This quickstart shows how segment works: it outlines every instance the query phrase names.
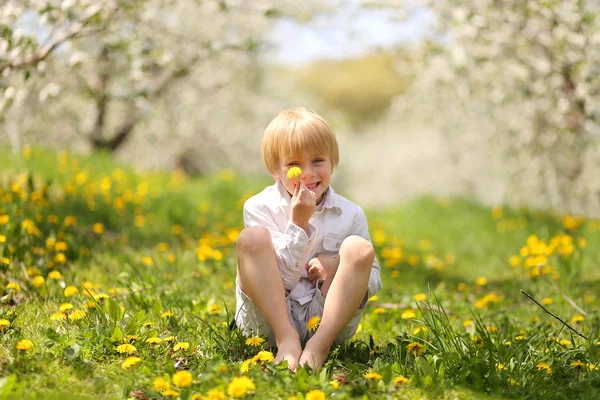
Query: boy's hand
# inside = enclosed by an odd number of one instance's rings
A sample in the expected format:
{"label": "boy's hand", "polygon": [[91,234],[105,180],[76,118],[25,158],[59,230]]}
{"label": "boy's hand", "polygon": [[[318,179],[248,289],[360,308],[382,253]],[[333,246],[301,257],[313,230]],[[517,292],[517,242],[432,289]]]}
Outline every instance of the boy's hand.
{"label": "boy's hand", "polygon": [[316,208],[316,198],[315,193],[307,189],[305,185],[302,181],[299,181],[295,187],[291,203],[291,222],[297,225],[308,232],[309,220]]}
{"label": "boy's hand", "polygon": [[333,268],[338,266],[339,262],[339,256],[330,256],[323,254],[321,254],[316,257],[312,259],[307,263],[306,267],[308,274],[308,279],[313,283],[318,279],[326,279],[330,270]]}

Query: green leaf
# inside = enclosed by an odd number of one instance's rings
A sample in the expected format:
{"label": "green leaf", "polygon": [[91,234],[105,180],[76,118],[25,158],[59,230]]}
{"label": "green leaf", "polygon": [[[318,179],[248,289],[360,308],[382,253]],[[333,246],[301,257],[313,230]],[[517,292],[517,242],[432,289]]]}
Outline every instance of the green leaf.
{"label": "green leaf", "polygon": [[111,341],[114,343],[121,343],[123,340],[124,335],[123,334],[122,330],[118,327],[115,327],[115,328],[111,336]]}
{"label": "green leaf", "polygon": [[16,381],[16,375],[11,375],[9,376],[0,378],[0,395],[4,396],[8,396],[12,390],[13,387]]}
{"label": "green leaf", "polygon": [[68,347],[67,347],[63,350],[63,354],[67,360],[71,361],[75,359],[79,356],[80,352],[80,346],[75,343]]}

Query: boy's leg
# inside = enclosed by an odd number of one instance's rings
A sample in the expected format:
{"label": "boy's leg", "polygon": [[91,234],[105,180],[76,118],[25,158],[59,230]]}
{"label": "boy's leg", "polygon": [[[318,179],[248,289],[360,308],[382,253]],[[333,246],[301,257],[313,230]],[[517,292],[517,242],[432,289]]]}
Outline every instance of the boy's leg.
{"label": "boy's leg", "polygon": [[267,228],[258,226],[244,229],[239,235],[236,246],[238,283],[243,291],[253,302],[263,315],[267,323],[274,333],[278,351],[275,362],[287,360],[289,368],[295,370],[299,357],[302,351],[298,334],[290,322],[286,305],[285,292],[272,243],[270,233]]}
{"label": "boy's leg", "polygon": [[316,332],[307,343],[299,361],[300,365],[308,364],[313,369],[320,368],[326,359],[334,340],[354,315],[361,305],[367,292],[369,279],[374,257],[374,249],[370,242],[358,236],[350,236],[343,241],[339,255],[340,261],[336,270],[330,271],[327,278],[321,287],[321,292],[325,299],[322,319]]}

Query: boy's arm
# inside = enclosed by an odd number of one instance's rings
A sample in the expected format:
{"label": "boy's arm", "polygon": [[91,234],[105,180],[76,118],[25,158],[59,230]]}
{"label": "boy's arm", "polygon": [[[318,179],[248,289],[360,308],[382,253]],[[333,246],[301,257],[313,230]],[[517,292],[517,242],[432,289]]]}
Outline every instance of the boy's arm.
{"label": "boy's arm", "polygon": [[[311,239],[305,230],[289,221],[283,232],[276,223],[272,215],[266,207],[259,205],[249,205],[245,204],[243,213],[244,217],[244,223],[246,227],[259,226],[263,226],[269,229],[276,254],[279,268],[285,289],[290,290],[294,288],[300,279],[301,275],[301,269],[305,266],[309,259],[308,246]],[[309,227],[309,232],[314,235],[314,230]]]}
{"label": "boy's arm", "polygon": [[[353,234],[360,236],[372,243],[369,233],[367,219],[365,214],[363,210],[359,208],[359,212],[355,215],[353,229]],[[369,280],[368,287],[368,296],[371,297],[372,296],[381,290],[382,284],[380,273],[380,266],[376,257],[375,256]]]}

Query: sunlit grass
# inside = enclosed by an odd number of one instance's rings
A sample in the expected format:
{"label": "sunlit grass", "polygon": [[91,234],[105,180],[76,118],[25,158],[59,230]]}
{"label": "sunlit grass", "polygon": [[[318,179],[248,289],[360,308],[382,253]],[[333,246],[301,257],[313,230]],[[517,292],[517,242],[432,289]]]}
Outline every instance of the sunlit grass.
{"label": "sunlit grass", "polygon": [[[242,202],[270,182],[245,178],[227,170],[202,179],[190,179],[178,172],[139,173],[104,156],[84,158],[28,147],[23,154],[0,153],[3,168],[0,183],[0,376],[0,396],[58,398],[65,393],[94,399],[100,395],[117,398],[139,397],[224,398],[230,397],[283,398],[357,397],[388,398],[440,397],[453,398],[503,397],[512,398],[594,398],[600,384],[597,264],[599,221],[507,208],[488,209],[464,199],[421,198],[392,209],[368,213],[372,237],[382,268],[384,289],[369,300],[355,340],[333,350],[323,370],[291,372],[272,363],[272,356],[259,337],[249,341],[229,325],[234,310],[235,242],[242,227]],[[585,337],[580,337],[521,294],[524,289]],[[563,297],[568,296],[581,310],[574,309]]]}

